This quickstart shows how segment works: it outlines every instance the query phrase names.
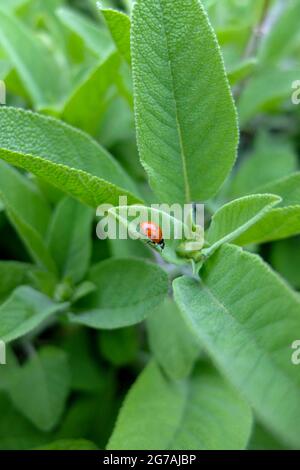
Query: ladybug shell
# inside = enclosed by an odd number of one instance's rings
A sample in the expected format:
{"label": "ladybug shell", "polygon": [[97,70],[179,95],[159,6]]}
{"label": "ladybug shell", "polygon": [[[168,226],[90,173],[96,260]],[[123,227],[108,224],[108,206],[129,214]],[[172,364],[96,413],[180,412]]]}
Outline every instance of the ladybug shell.
{"label": "ladybug shell", "polygon": [[160,227],[156,224],[154,222],[148,221],[149,222],[144,222],[140,224],[141,232],[154,243],[159,244],[163,239],[162,231]]}

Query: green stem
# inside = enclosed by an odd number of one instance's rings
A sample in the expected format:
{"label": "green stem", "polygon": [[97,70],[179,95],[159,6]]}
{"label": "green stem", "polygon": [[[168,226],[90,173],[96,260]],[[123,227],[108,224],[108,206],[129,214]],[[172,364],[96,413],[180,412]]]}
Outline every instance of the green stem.
{"label": "green stem", "polygon": [[243,59],[247,59],[251,57],[256,55],[259,47],[260,41],[264,34],[264,26],[266,22],[268,15],[270,7],[271,1],[269,0],[264,0],[260,17],[258,23],[254,28],[251,36],[244,53]]}
{"label": "green stem", "polygon": [[[267,21],[271,3],[270,0],[264,0],[262,7],[261,14],[258,22],[253,29],[253,30],[241,60],[246,60],[257,55],[261,39],[264,34],[264,27]],[[247,82],[247,78],[242,80],[240,84],[234,89],[234,96],[237,101],[241,95],[244,88]]]}

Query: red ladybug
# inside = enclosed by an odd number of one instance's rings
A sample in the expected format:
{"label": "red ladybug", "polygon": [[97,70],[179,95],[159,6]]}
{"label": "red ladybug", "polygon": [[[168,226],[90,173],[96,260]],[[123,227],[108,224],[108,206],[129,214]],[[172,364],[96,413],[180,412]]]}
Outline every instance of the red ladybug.
{"label": "red ladybug", "polygon": [[164,249],[165,245],[165,241],[164,241],[161,228],[156,224],[154,222],[148,221],[146,222],[142,222],[140,226],[141,232],[148,238],[150,242],[161,247],[161,249]]}

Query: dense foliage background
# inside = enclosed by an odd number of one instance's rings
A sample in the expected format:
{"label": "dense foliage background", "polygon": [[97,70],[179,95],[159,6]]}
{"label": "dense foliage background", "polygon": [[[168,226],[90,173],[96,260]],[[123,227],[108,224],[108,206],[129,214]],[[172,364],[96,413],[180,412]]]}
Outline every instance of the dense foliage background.
{"label": "dense foliage background", "polygon": [[[299,155],[300,85],[299,0],[201,0],[209,19],[197,0],[137,0],[131,19],[132,0],[102,0],[101,11],[93,0],[0,0],[0,77],[6,85],[6,105],[0,107],[0,338],[7,343],[7,365],[0,365],[0,449],[173,449],[275,449],[300,447],[300,366],[292,362],[293,343],[300,338],[300,190]],[[102,203],[118,204],[119,195],[127,195],[129,204],[206,202],[206,244],[195,253],[167,241],[164,253],[137,240],[99,240],[96,236],[96,207]],[[240,130],[238,158],[235,164],[238,136],[236,114],[228,83],[236,104]],[[222,52],[226,72],[210,22],[215,32]]]}

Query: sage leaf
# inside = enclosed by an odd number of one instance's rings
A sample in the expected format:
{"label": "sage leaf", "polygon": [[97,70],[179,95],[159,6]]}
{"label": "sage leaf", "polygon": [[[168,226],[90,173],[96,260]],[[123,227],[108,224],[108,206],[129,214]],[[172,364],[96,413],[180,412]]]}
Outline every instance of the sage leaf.
{"label": "sage leaf", "polygon": [[65,340],[61,346],[67,354],[69,358],[69,364],[71,375],[71,388],[76,391],[93,393],[97,394],[104,389],[106,378],[105,373],[100,366],[97,357],[93,354],[87,329],[76,329]]}
{"label": "sage leaf", "polygon": [[257,64],[257,60],[252,58],[248,59],[243,60],[233,67],[228,71],[228,79],[231,86],[235,85],[245,79],[252,73],[255,68]]}
{"label": "sage leaf", "polygon": [[254,116],[260,113],[271,111],[278,108],[278,104],[286,100],[291,94],[291,85],[299,76],[299,69],[287,70],[278,68],[274,67],[267,67],[259,71],[246,87],[240,97],[238,109],[241,127],[245,127]]}
{"label": "sage leaf", "polygon": [[236,239],[234,243],[241,246],[245,246],[254,243],[264,243],[272,241],[280,240],[300,234],[300,205],[292,206],[280,208],[275,208],[268,213],[259,221],[251,227]]}
{"label": "sage leaf", "polygon": [[300,422],[299,401],[300,377],[297,369],[291,362],[292,351],[291,346],[300,330],[300,299],[259,257],[243,251],[239,248],[224,244],[204,266],[201,272],[201,280],[183,277],[175,280],[173,284],[175,299],[187,324],[215,362],[219,369],[251,404],[262,423],[276,435],[291,446],[300,447]]}
{"label": "sage leaf", "polygon": [[151,362],[144,370],[130,390],[121,409],[114,431],[108,445],[108,450],[137,450],[206,449],[241,449],[245,447],[249,437],[252,422],[250,408],[219,375],[216,371],[206,364],[198,366],[188,381],[180,382],[171,382],[162,374],[155,362]]}
{"label": "sage leaf", "polygon": [[10,385],[9,395],[16,409],[31,421],[35,426],[44,431],[50,431],[58,422],[64,409],[69,390],[70,382],[70,375],[66,353],[58,348],[48,346],[41,349],[38,353],[33,355],[18,372],[14,377]]}
{"label": "sage leaf", "polygon": [[[247,153],[240,163],[231,181],[230,188],[230,198],[236,198],[253,193],[253,192],[264,193],[268,192],[273,194],[277,193],[270,191],[265,191],[263,188],[275,181],[283,178],[297,171],[298,166],[297,157],[295,150],[291,144],[273,135],[264,133],[259,133],[254,143],[254,147],[252,151]],[[260,169],[259,173],[256,168]]]}
{"label": "sage leaf", "polygon": [[7,343],[16,339],[32,331],[48,318],[55,314],[63,311],[67,308],[67,304],[58,304],[49,299],[49,298],[28,286],[20,286],[11,295],[0,307],[0,339]]}
{"label": "sage leaf", "polygon": [[120,11],[115,10],[106,8],[102,8],[101,12],[105,20],[111,35],[119,52],[121,55],[129,65],[131,64],[130,41],[130,31],[131,25],[130,18],[125,14]]}
{"label": "sage leaf", "polygon": [[85,311],[75,314],[69,315],[70,321],[98,329],[112,329],[119,328],[135,324],[142,321],[153,312],[154,308],[162,302],[168,291],[168,280],[167,275],[160,267],[148,262],[136,259],[118,259],[117,258],[101,262],[93,267],[88,278],[97,286],[97,292],[93,293],[85,303]]}
{"label": "sage leaf", "polygon": [[[24,86],[35,108],[38,109],[59,103],[67,89],[67,85],[63,79],[64,75],[61,71],[57,62],[43,42],[18,19],[1,9],[0,20],[0,42],[17,71]],[[36,59],[32,61],[33,56]]]}
{"label": "sage leaf", "polygon": [[263,194],[259,195],[247,196],[246,197],[235,200],[223,206],[215,213],[212,219],[211,224],[207,233],[206,238],[211,245],[206,251],[207,254],[211,254],[224,243],[228,243],[234,240],[243,234],[248,229],[261,219],[277,204],[281,201],[280,197],[269,194]]}
{"label": "sage leaf", "polygon": [[21,414],[18,412],[12,404],[7,394],[1,393],[0,396],[0,412],[1,416],[0,425],[0,450],[27,450],[34,447],[40,446],[52,439],[52,436],[39,430],[32,424]]}
{"label": "sage leaf", "polygon": [[166,247],[162,250],[152,244],[152,248],[159,252],[160,254],[167,262],[180,265],[186,264],[186,260],[178,255],[177,251],[180,247],[181,242],[186,239],[190,241],[194,250],[199,250],[203,247],[204,241],[204,234],[203,227],[199,226],[194,232],[190,224],[188,224],[188,220],[184,220],[187,215],[179,208],[180,213],[176,214],[176,207],[169,212],[162,209],[165,207],[159,208],[151,207],[140,205],[133,205],[129,206],[122,206],[109,209],[107,219],[100,222],[99,230],[100,236],[105,227],[106,223],[111,219],[115,219],[118,223],[120,228],[120,233],[123,233],[122,227],[131,239],[143,241],[144,243],[149,244],[149,240],[146,235],[142,232],[139,221],[151,221],[161,228],[163,237]]}
{"label": "sage leaf", "polygon": [[82,202],[95,207],[104,202],[118,205],[120,195],[127,196],[130,203],[140,202],[139,198],[128,191],[135,191],[134,185],[119,165],[104,149],[87,135],[55,119],[19,109],[3,107],[0,110],[0,119],[2,131],[0,138],[0,157],[10,163],[23,168],[31,172],[76,198]]}
{"label": "sage leaf", "polygon": [[238,137],[236,114],[219,47],[215,36],[201,3],[197,0],[188,0],[183,3],[181,0],[137,0],[133,7],[131,36],[132,44],[132,61],[137,137],[141,160],[148,174],[151,186],[161,201],[168,203],[183,203],[208,199],[215,194],[229,173],[235,160]]}
{"label": "sage leaf", "polygon": [[200,353],[200,349],[193,336],[182,319],[176,303],[170,299],[166,299],[147,320],[147,326],[150,348],[156,360],[170,378],[176,380],[184,378],[190,375],[196,360]]}
{"label": "sage leaf", "polygon": [[1,281],[0,286],[0,301],[1,303],[8,298],[11,292],[15,290],[18,286],[26,284],[32,285],[31,274],[39,272],[35,266],[28,263],[24,263],[15,261],[0,261],[0,277]]}
{"label": "sage leaf", "polygon": [[120,64],[120,60],[117,53],[113,53],[107,57],[104,61],[102,60],[90,71],[72,92],[66,101],[61,112],[62,119],[72,125],[94,136],[97,136],[106,112],[116,92],[116,78]]}
{"label": "sage leaf", "polygon": [[139,352],[139,333],[135,327],[130,327],[128,328],[123,328],[111,331],[112,330],[104,330],[99,333],[99,349],[102,355],[113,365],[119,367],[128,365],[134,362]]}
{"label": "sage leaf", "polygon": [[254,191],[261,192],[270,192],[279,196],[281,199],[277,207],[268,212],[268,213],[235,239],[235,243],[243,246],[252,243],[263,243],[287,238],[300,234],[300,192],[299,190],[300,176],[299,172],[295,172],[278,180],[273,181],[260,187]]}
{"label": "sage leaf", "polygon": [[11,223],[24,243],[29,253],[35,262],[41,266],[55,273],[55,265],[44,241],[45,234],[47,229],[50,218],[50,208],[45,199],[33,183],[14,168],[0,160],[0,198],[4,204],[7,215]]}
{"label": "sage leaf", "polygon": [[275,270],[283,276],[295,289],[300,290],[300,273],[299,269],[300,261],[300,252],[299,237],[289,238],[289,239],[276,242],[272,244],[270,259],[271,264]]}
{"label": "sage leaf", "polygon": [[281,197],[282,201],[280,204],[281,207],[286,207],[300,205],[300,172],[296,172],[289,175],[278,180],[272,182],[263,186],[260,190],[273,193]]}
{"label": "sage leaf", "polygon": [[66,451],[83,450],[96,450],[99,448],[93,442],[83,439],[61,439],[63,440],[58,440],[48,444],[35,448],[34,450],[50,450],[57,451],[62,450]]}
{"label": "sage leaf", "polygon": [[73,198],[65,197],[58,205],[53,215],[48,234],[48,246],[51,254],[56,263],[61,278],[70,278],[75,283],[80,282],[86,273],[88,269],[91,253],[91,231],[93,216],[93,211],[91,208],[81,204]]}
{"label": "sage leaf", "polygon": [[86,47],[103,60],[113,51],[114,47],[109,35],[103,26],[99,23],[94,22],[90,20],[85,16],[78,14],[74,9],[63,7],[57,9],[56,13],[64,25],[79,36],[84,42]]}
{"label": "sage leaf", "polygon": [[298,23],[297,18],[299,18],[300,12],[300,4],[299,0],[293,0],[284,5],[284,9],[279,16],[275,24],[274,24],[262,43],[259,53],[259,59],[262,64],[275,64],[279,61],[289,48],[294,41],[296,43],[298,31]]}

